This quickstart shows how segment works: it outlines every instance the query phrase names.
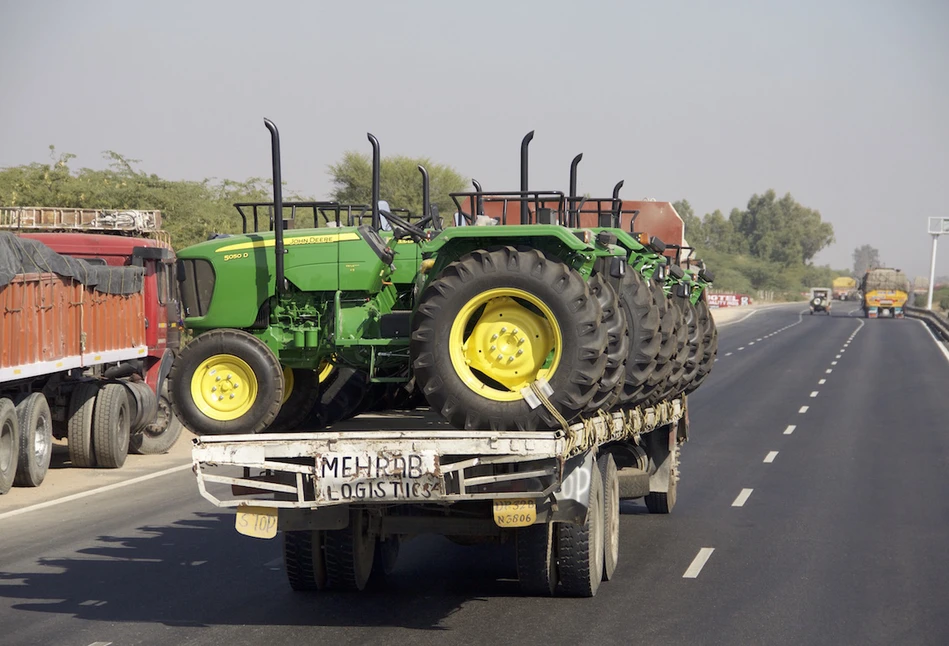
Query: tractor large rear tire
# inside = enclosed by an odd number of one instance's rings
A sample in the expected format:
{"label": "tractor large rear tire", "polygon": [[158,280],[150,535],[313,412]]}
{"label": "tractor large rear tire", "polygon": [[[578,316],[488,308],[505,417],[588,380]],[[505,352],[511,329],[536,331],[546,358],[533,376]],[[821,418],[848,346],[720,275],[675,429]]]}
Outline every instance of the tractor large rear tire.
{"label": "tractor large rear tire", "polygon": [[543,406],[532,408],[521,392],[543,378],[553,391],[547,398],[559,415],[569,421],[578,415],[595,394],[606,367],[607,330],[600,324],[601,308],[580,275],[564,263],[535,249],[523,250],[505,247],[493,251],[477,250],[448,265],[423,293],[415,318],[410,347],[416,379],[431,406],[457,428],[494,430],[560,428],[560,421]]}
{"label": "tractor large rear tire", "polygon": [[260,432],[271,424],[279,412],[285,386],[282,368],[273,352],[261,341],[249,333],[231,329],[221,329],[202,333],[180,350],[169,375],[171,402],[175,413],[185,426],[198,435],[243,434]]}
{"label": "tractor large rear tire", "polygon": [[[626,315],[630,339],[628,355],[625,368],[625,382],[619,400],[620,404],[633,404],[656,366],[662,338],[660,331],[661,317],[666,308],[657,306],[648,282],[641,274],[629,267],[626,272],[614,283],[620,298],[620,303]],[[661,304],[665,307],[665,299]]]}
{"label": "tractor large rear tire", "polygon": [[304,427],[316,429],[323,428],[351,418],[362,412],[362,405],[365,400],[370,389],[370,381],[367,373],[347,366],[338,366],[320,386],[320,400],[314,405]]}
{"label": "tractor large rear tire", "polygon": [[696,390],[707,377],[715,363],[718,347],[718,331],[706,301],[703,297],[696,305],[697,321],[700,327],[703,340],[703,351],[698,363],[698,368],[695,376],[683,393],[687,395]]}
{"label": "tractor large rear tire", "polygon": [[617,293],[601,274],[594,274],[588,283],[591,293],[601,306],[602,312],[602,324],[606,329],[608,338],[606,367],[597,392],[584,409],[586,413],[594,413],[600,410],[607,412],[615,406],[621,396],[626,376],[626,364],[630,347],[630,340],[625,310],[620,305]]}
{"label": "tractor large rear tire", "polygon": [[280,411],[268,429],[268,432],[294,431],[306,424],[315,405],[320,401],[320,389],[319,372],[311,369],[299,369],[283,368],[285,388],[284,397]]}
{"label": "tractor large rear tire", "polygon": [[675,305],[676,296],[667,296],[661,284],[653,279],[650,284],[653,293],[655,305],[662,310],[660,332],[662,341],[658,355],[656,367],[647,380],[635,403],[651,405],[657,402],[662,394],[672,385],[672,378],[681,368],[679,353],[687,338],[681,309]]}

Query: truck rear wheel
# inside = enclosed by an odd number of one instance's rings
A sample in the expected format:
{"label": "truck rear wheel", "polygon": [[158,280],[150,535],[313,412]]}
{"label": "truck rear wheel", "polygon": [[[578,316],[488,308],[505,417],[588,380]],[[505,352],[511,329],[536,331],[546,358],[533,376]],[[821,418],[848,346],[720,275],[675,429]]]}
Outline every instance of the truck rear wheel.
{"label": "truck rear wheel", "polygon": [[618,562],[619,548],[619,483],[616,465],[612,454],[607,453],[598,457],[597,466],[601,476],[603,489],[603,534],[604,552],[602,577],[605,582],[612,579]]}
{"label": "truck rear wheel", "polygon": [[477,250],[450,264],[424,291],[416,313],[410,348],[416,378],[430,405],[458,428],[522,429],[555,428],[561,424],[543,405],[532,409],[521,392],[539,380],[545,380],[552,390],[549,401],[562,418],[573,419],[595,395],[606,366],[607,333],[600,323],[601,309],[578,272],[535,249],[520,251],[508,246],[495,251]]}
{"label": "truck rear wheel", "polygon": [[559,572],[564,593],[569,596],[584,597],[591,597],[595,595],[602,580],[604,568],[604,553],[603,524],[604,514],[603,485],[599,469],[595,465],[591,472],[588,513],[584,524],[578,525],[563,523],[557,525],[558,533]]}
{"label": "truck rear wheel", "polygon": [[130,441],[130,414],[128,398],[122,385],[117,383],[106,383],[100,389],[95,401],[93,420],[93,447],[97,466],[105,468],[121,468],[126,460]]}
{"label": "truck rear wheel", "polygon": [[186,345],[175,360],[169,376],[171,401],[175,413],[185,426],[198,435],[258,433],[270,425],[280,411],[284,390],[283,371],[274,353],[261,341],[249,333],[232,329],[220,329],[203,333]]}
{"label": "truck rear wheel", "polygon": [[375,551],[372,570],[372,576],[380,578],[384,578],[393,572],[397,563],[400,551],[401,541],[398,536],[390,535],[385,540],[377,539],[375,547]]}
{"label": "truck rear wheel", "polygon": [[15,407],[10,399],[0,398],[0,495],[7,493],[12,486],[16,474],[19,449],[18,432],[18,421]]}
{"label": "truck rear wheel", "polygon": [[14,482],[17,486],[36,487],[42,483],[48,470],[52,451],[52,421],[50,409],[45,396],[39,391],[28,395],[16,405],[16,409],[20,436],[19,441],[18,464]]}
{"label": "truck rear wheel", "polygon": [[345,529],[326,531],[324,535],[326,573],[329,585],[334,589],[360,591],[364,589],[369,579],[373,566],[376,542],[376,537],[372,535],[368,515],[365,510],[350,508],[350,524]]}
{"label": "truck rear wheel", "polygon": [[670,449],[669,442],[670,433],[658,429],[641,436],[648,458],[648,469],[651,476],[661,469],[667,469],[668,478],[667,491],[663,492],[658,491],[650,493],[644,497],[644,501],[650,513],[655,514],[669,514],[675,506],[677,494],[678,468],[677,464],[678,456],[678,445]]}
{"label": "truck rear wheel", "polygon": [[167,453],[177,441],[184,426],[173,411],[168,396],[168,380],[164,379],[157,405],[156,419],[142,430],[131,435],[129,445],[129,451],[134,454],[149,455],[154,455]]}
{"label": "truck rear wheel", "polygon": [[327,577],[323,551],[323,532],[315,530],[307,531],[283,531],[284,539],[283,554],[286,573],[291,588],[296,591],[313,591],[326,589],[327,583]]}
{"label": "truck rear wheel", "polygon": [[557,527],[552,521],[516,529],[516,543],[517,569],[520,587],[523,593],[534,596],[553,596],[557,585],[557,558],[556,553]]}
{"label": "truck rear wheel", "polygon": [[595,274],[588,282],[590,292],[602,307],[602,325],[606,328],[608,340],[606,352],[607,358],[604,374],[599,383],[597,392],[584,409],[588,414],[601,410],[606,412],[613,408],[619,399],[625,383],[627,358],[629,354],[630,340],[625,310],[620,306],[618,295],[612,286],[599,274]]}
{"label": "truck rear wheel", "polygon": [[93,413],[97,396],[99,392],[99,384],[93,381],[88,381],[81,383],[73,389],[69,403],[67,419],[67,433],[68,449],[71,463],[73,467],[88,468],[96,466],[96,458],[93,449]]}

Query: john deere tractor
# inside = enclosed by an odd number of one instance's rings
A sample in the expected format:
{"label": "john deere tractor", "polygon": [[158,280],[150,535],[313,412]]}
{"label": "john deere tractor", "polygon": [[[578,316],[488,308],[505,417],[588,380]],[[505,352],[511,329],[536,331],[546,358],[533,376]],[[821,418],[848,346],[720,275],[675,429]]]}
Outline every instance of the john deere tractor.
{"label": "john deere tractor", "polygon": [[[567,226],[566,197],[557,191],[526,190],[526,155],[522,157],[522,191],[498,195],[520,206],[519,224],[500,224],[472,210],[459,209],[470,226],[441,228],[441,220],[429,205],[426,175],[422,169],[425,204],[420,219],[379,208],[380,145],[373,135],[373,183],[368,222],[340,218],[341,205],[322,203],[313,210],[335,211],[336,217],[308,228],[287,228],[281,185],[279,134],[274,123],[264,120],[271,134],[274,194],[269,230],[218,237],[180,251],[178,270],[186,323],[196,336],[181,351],[170,376],[171,402],[185,425],[198,434],[255,433],[271,429],[313,428],[326,422],[326,408],[339,404],[345,392],[365,392],[371,384],[405,384],[458,428],[531,429],[559,427],[574,418],[623,403],[643,403],[646,384],[653,399],[674,391],[666,377],[654,378],[654,359],[664,351],[656,329],[676,299],[686,299],[684,273],[639,236],[624,246],[616,233]],[[454,195],[457,204],[468,197],[475,205],[487,196],[482,191]],[[686,327],[673,321],[669,335]]]}

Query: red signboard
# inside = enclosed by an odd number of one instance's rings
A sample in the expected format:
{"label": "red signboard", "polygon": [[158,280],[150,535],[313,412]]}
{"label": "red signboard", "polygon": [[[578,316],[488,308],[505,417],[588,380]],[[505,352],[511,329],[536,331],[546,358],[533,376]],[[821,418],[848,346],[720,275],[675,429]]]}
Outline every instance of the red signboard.
{"label": "red signboard", "polygon": [[744,294],[721,294],[707,293],[708,303],[711,308],[722,307],[734,307],[752,304],[752,298]]}

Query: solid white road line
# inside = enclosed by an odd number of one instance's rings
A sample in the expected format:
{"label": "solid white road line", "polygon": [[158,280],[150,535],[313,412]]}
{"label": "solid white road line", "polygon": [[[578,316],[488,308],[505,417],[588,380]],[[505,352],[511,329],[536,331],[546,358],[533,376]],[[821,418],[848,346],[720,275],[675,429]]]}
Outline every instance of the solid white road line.
{"label": "solid white road line", "polygon": [[162,476],[192,468],[193,464],[189,463],[124,481],[104,486],[91,490],[71,495],[0,514],[0,520],[33,511],[50,507],[69,502],[143,482]]}
{"label": "solid white road line", "polygon": [[927,324],[923,321],[919,319],[919,322],[927,331],[939,348],[947,360],[949,362],[949,352],[943,343],[941,343],[933,333]]}
{"label": "solid white road line", "polygon": [[801,414],[806,413],[809,407],[805,405],[806,406],[801,406],[800,410],[799,408],[799,413]]}
{"label": "solid white road line", "polygon": [[715,548],[707,547],[702,547],[688,568],[683,575],[683,578],[689,578],[693,579],[697,578],[702,569],[709,559]]}
{"label": "solid white road line", "polygon": [[796,428],[796,426],[794,425],[788,425],[783,434],[788,435],[792,434]]}
{"label": "solid white road line", "polygon": [[778,451],[770,451],[765,457],[763,461],[765,463],[773,463],[774,460],[778,454]]}
{"label": "solid white road line", "polygon": [[742,507],[748,499],[753,491],[753,489],[746,488],[741,490],[741,491],[732,504],[733,507]]}

